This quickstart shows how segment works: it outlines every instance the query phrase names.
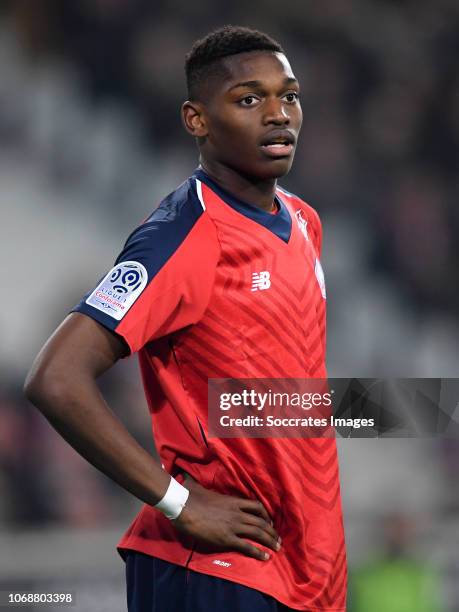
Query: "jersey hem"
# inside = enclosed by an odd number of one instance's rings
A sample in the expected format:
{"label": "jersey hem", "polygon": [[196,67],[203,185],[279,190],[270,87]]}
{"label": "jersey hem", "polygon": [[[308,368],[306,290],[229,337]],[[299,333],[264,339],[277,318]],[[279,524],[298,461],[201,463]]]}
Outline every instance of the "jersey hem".
{"label": "jersey hem", "polygon": [[171,555],[164,554],[163,552],[148,552],[149,547],[145,545],[145,541],[139,539],[135,537],[131,537],[124,542],[120,543],[117,547],[117,551],[124,560],[122,551],[127,550],[131,550],[145,554],[174,564],[183,567],[185,567],[195,572],[213,576],[251,588],[272,597],[280,603],[300,612],[347,612],[345,607],[336,608],[308,606],[304,608],[295,607],[290,601],[272,589],[268,589],[258,584],[252,582],[245,577],[236,575],[231,577],[215,568],[210,571],[201,568],[191,567],[192,563],[192,550],[187,560],[182,562],[178,560]]}

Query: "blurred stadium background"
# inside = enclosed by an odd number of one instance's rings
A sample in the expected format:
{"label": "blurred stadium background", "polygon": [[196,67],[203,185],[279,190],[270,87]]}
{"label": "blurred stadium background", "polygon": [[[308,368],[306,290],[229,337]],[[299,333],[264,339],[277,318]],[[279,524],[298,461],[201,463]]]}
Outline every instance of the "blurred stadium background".
{"label": "blurred stadium background", "polygon": [[[125,610],[124,568],[113,547],[141,504],[81,460],[20,395],[24,376],[40,346],[73,305],[111,265],[126,236],[170,190],[190,174],[196,164],[196,149],[181,127],[178,107],[184,98],[183,58],[195,38],[226,22],[261,28],[281,40],[303,85],[304,129],[292,173],[281,184],[300,194],[320,211],[324,226],[324,262],[328,293],[328,362],[330,376],[456,377],[459,370],[459,348],[457,265],[459,133],[459,3],[455,0],[282,0],[236,0],[231,3],[129,0],[4,0],[0,5],[0,180],[3,308],[1,313],[0,380],[0,589],[76,590],[78,612]],[[459,612],[458,443],[439,440],[341,440],[339,445],[344,506],[351,575],[350,612]],[[133,358],[116,367],[102,382],[110,403],[139,441],[153,453],[148,417]],[[422,607],[412,592],[422,593]]]}

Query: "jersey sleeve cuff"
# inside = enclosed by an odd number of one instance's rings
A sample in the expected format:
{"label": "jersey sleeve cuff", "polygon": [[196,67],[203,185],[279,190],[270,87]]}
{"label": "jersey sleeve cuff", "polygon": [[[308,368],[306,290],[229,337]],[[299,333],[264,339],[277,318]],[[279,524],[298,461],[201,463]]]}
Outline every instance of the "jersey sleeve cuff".
{"label": "jersey sleeve cuff", "polygon": [[125,343],[130,352],[126,357],[134,353],[135,351],[128,338],[117,331],[117,326],[119,325],[119,321],[115,321],[113,318],[85,303],[86,302],[81,302],[71,309],[69,313],[77,312],[81,313],[91,318],[100,324],[105,328],[120,337]]}

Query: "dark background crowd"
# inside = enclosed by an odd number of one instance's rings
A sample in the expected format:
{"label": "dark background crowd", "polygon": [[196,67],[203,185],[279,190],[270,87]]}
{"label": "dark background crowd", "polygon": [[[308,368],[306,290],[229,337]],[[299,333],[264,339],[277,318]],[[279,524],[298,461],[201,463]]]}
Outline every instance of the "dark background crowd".
{"label": "dark background crowd", "polygon": [[[197,164],[196,148],[181,126],[179,107],[185,98],[184,57],[195,39],[228,22],[265,30],[281,42],[301,83],[304,125],[293,169],[281,184],[310,202],[320,213],[324,227],[324,261],[328,299],[328,365],[331,376],[456,377],[459,365],[458,289],[457,285],[459,210],[459,3],[455,0],[307,0],[210,2],[123,0],[4,0],[0,6],[0,201],[2,206],[3,288],[6,306],[0,313],[0,529],[8,550],[17,550],[12,539],[30,529],[44,534],[44,542],[60,529],[102,533],[108,526],[124,530],[139,504],[81,460],[22,397],[22,380],[37,350],[77,300],[109,269],[126,236]],[[458,572],[457,477],[459,448],[454,440],[359,440],[340,443],[343,497],[354,588],[353,609],[380,612],[365,594],[365,585],[378,584],[370,590],[383,592],[388,565],[399,576],[419,571],[418,592],[426,576],[426,611],[459,610],[455,584]],[[144,446],[154,453],[149,423],[134,358],[107,374],[102,384],[110,404]],[[399,608],[385,602],[383,612],[424,612],[403,595]],[[7,576],[8,558],[0,553],[0,577]],[[21,578],[20,564],[9,580]]]}
{"label": "dark background crowd", "polygon": [[459,254],[454,240],[459,221],[455,205],[458,195],[459,125],[459,8],[455,0],[318,2],[254,2],[249,8],[242,1],[222,4],[213,2],[101,0],[92,1],[44,0],[11,3],[19,37],[31,59],[36,62],[55,56],[70,62],[81,80],[89,104],[96,106],[114,101],[126,105],[140,123],[145,144],[158,155],[175,155],[180,147],[191,160],[193,152],[180,121],[178,109],[186,94],[182,70],[184,56],[194,39],[217,25],[228,21],[265,28],[281,41],[302,81],[305,121],[296,163],[287,183],[318,206],[323,215],[336,210],[358,217],[373,240],[368,265],[374,274],[389,274],[398,284],[397,289],[414,301],[419,309],[432,308],[456,314],[459,303],[454,278]]}

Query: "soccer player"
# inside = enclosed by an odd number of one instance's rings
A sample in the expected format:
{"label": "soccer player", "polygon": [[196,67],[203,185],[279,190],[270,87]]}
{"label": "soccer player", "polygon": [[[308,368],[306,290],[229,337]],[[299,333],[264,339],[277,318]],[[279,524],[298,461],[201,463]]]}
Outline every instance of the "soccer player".
{"label": "soccer player", "polygon": [[[280,45],[264,33],[227,25],[195,43],[185,62],[189,98],[182,107],[184,127],[197,141],[201,164],[194,174],[163,200],[149,218],[129,236],[114,266],[82,300],[47,342],[34,363],[26,383],[26,393],[61,435],[87,460],[145,503],[117,547],[126,563],[129,612],[217,611],[222,612],[264,612],[290,609],[308,611],[345,611],[346,563],[335,439],[290,439],[208,438],[207,379],[213,378],[325,378],[325,287],[320,260],[322,228],[316,211],[299,198],[279,188],[276,181],[290,170],[302,121],[298,82]],[[95,380],[121,358],[137,352],[161,465],[140,447],[106,405]]]}

